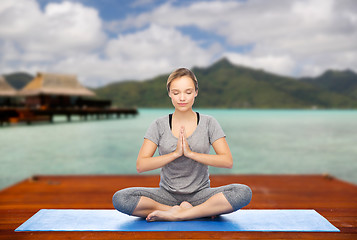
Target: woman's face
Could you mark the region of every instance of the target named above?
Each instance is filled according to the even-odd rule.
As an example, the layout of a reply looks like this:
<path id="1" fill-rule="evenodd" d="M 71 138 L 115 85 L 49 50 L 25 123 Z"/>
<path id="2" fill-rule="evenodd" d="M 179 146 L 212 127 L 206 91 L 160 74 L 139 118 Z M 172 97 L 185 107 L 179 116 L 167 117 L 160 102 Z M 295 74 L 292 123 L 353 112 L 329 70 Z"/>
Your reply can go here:
<path id="1" fill-rule="evenodd" d="M 173 80 L 170 85 L 170 90 L 169 95 L 172 101 L 172 103 L 175 108 L 176 109 L 180 111 L 186 111 L 192 109 L 193 104 L 198 92 L 196 91 L 195 90 L 194 82 L 193 81 L 190 77 L 184 76 Z"/>

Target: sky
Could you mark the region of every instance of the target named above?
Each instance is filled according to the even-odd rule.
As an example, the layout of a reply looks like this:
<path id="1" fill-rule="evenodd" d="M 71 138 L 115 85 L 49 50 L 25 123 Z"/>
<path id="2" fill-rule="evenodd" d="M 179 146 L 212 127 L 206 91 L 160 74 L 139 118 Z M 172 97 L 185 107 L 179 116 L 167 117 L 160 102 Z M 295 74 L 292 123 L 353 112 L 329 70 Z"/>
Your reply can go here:
<path id="1" fill-rule="evenodd" d="M 199 0 L 195 1 L 181 0 L 30 0 L 0 0 L 0 74 L 7 74 L 20 71 L 34 74 L 41 72 L 76 74 L 81 83 L 87 86 L 96 87 L 119 81 L 130 80 L 143 80 L 171 72 L 178 67 L 206 67 L 225 57 L 235 64 L 255 68 L 282 75 L 295 77 L 318 76 L 328 69 L 343 70 L 349 69 L 357 72 L 357 0 L 228 0 Z"/>

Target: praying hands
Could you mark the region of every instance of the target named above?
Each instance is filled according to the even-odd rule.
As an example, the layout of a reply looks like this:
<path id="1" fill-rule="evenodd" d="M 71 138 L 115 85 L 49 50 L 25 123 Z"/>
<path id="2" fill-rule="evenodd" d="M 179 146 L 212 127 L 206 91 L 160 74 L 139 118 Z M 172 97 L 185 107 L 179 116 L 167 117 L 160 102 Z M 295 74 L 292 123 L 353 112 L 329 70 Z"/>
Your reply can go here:
<path id="1" fill-rule="evenodd" d="M 183 125 L 180 130 L 179 138 L 178 139 L 176 151 L 175 151 L 178 157 L 182 156 L 183 155 L 187 157 L 189 157 L 192 152 L 188 144 L 186 137 L 185 127 Z"/>

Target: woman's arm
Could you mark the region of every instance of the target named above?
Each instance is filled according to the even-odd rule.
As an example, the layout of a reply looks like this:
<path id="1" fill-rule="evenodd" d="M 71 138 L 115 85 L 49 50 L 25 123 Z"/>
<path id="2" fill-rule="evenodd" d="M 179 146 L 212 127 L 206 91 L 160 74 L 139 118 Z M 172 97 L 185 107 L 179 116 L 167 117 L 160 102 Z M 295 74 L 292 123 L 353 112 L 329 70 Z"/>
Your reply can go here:
<path id="1" fill-rule="evenodd" d="M 136 165 L 137 171 L 139 173 L 140 173 L 160 168 L 164 166 L 170 162 L 183 155 L 182 145 L 182 141 L 179 140 L 177 145 L 177 149 L 173 152 L 168 154 L 155 157 L 153 157 L 154 154 L 156 150 L 157 146 L 155 143 L 145 138 L 142 146 L 139 152 Z"/>
<path id="2" fill-rule="evenodd" d="M 223 168 L 232 168 L 233 166 L 233 161 L 231 152 L 225 138 L 223 137 L 216 140 L 212 145 L 216 153 L 216 155 L 198 153 L 194 152 L 191 151 L 189 147 L 186 139 L 184 135 L 183 136 L 183 151 L 185 156 L 191 159 L 206 165 Z"/>

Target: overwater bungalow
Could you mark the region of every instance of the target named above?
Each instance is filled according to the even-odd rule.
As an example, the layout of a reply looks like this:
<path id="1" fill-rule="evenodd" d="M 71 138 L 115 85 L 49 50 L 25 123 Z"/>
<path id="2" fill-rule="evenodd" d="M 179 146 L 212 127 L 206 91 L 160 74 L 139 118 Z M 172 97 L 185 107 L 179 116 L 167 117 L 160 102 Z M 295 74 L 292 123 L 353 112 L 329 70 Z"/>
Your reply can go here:
<path id="1" fill-rule="evenodd" d="M 80 84 L 75 75 L 69 75 L 48 73 L 44 73 L 40 72 L 36 76 L 32 81 L 27 84 L 24 88 L 19 91 L 19 95 L 25 97 L 25 106 L 29 108 L 39 108 L 43 109 L 54 108 L 62 108 L 78 106 L 82 106 L 83 101 L 81 97 L 91 97 L 96 96 L 94 92 L 86 88 Z"/>
<path id="2" fill-rule="evenodd" d="M 96 119 L 104 118 L 109 118 L 113 115 L 119 117 L 122 115 L 137 115 L 137 109 L 113 108 L 110 100 L 104 100 L 93 98 L 95 93 L 80 84 L 75 75 L 68 75 L 48 73 L 43 73 L 39 72 L 35 78 L 16 94 L 15 90 L 14 95 L 24 98 L 24 103 L 22 107 L 15 107 L 11 109 L 0 109 L 0 126 L 5 122 L 11 123 L 24 122 L 30 124 L 35 121 L 46 121 L 53 122 L 53 117 L 59 115 L 66 116 L 67 121 L 71 121 L 71 116 L 76 115 L 85 120 L 89 117 L 96 117 Z M 11 93 L 10 88 L 6 87 L 6 93 L 9 97 Z M 4 80 L 2 85 L 7 86 Z"/>
<path id="3" fill-rule="evenodd" d="M 15 100 L 14 100 L 17 95 L 17 91 L 9 84 L 3 76 L 0 76 L 0 107 L 9 107 L 14 105 L 15 104 Z"/>

